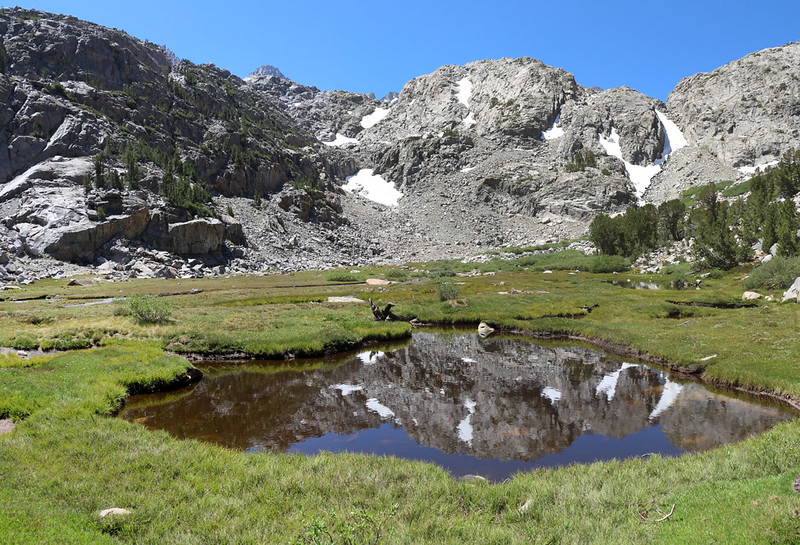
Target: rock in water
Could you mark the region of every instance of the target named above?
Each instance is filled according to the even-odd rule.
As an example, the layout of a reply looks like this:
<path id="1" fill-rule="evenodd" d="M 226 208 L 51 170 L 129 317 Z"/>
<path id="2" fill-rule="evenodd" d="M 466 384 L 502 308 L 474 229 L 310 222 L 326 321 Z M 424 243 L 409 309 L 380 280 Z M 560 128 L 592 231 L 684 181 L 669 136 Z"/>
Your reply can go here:
<path id="1" fill-rule="evenodd" d="M 478 327 L 478 334 L 482 337 L 486 337 L 493 333 L 495 329 L 491 327 L 486 323 L 485 322 L 481 322 Z"/>

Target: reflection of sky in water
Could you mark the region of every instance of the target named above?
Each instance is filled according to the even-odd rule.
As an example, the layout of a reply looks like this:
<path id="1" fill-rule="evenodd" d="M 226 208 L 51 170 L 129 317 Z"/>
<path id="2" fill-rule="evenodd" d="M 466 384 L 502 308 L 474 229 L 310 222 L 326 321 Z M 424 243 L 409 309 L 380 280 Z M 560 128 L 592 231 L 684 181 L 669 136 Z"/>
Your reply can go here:
<path id="1" fill-rule="evenodd" d="M 195 437 L 252 452 L 283 451 L 309 453 L 346 450 L 432 461 L 459 475 L 474 472 L 498 480 L 522 470 L 654 453 L 666 455 L 702 450 L 740 440 L 794 416 L 791 412 L 713 393 L 697 383 L 639 364 L 628 363 L 586 347 L 551 344 L 544 346 L 525 340 L 417 333 L 408 347 L 391 351 L 366 351 L 326 363 L 321 368 L 272 371 L 273 362 L 239 373 L 229 362 L 224 372 L 210 362 L 208 378 L 181 393 L 134 397 L 123 412 L 123 419 L 141 421 L 149 428 L 165 429 L 179 437 Z"/>

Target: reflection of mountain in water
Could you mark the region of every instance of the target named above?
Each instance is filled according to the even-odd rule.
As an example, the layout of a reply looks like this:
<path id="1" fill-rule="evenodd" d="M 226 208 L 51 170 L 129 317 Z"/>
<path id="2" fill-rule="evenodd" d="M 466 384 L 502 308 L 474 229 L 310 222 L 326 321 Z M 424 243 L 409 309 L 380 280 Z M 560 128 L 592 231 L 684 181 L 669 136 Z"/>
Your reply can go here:
<path id="1" fill-rule="evenodd" d="M 330 432 L 345 435 L 389 421 L 404 427 L 409 436 L 421 443 L 449 453 L 464 452 L 480 458 L 531 460 L 563 450 L 582 434 L 598 434 L 619 439 L 656 423 L 672 444 L 692 452 L 739 440 L 792 417 L 786 412 L 714 394 L 694 382 L 679 383 L 664 373 L 642 365 L 620 362 L 590 348 L 570 346 L 544 347 L 524 340 L 481 339 L 474 335 L 442 335 L 418 333 L 409 347 L 390 352 L 365 353 L 332 370 L 283 372 L 274 374 L 239 373 L 201 381 L 190 395 L 175 403 L 129 409 L 123 417 L 131 420 L 145 417 L 147 426 L 166 429 L 180 437 L 198 437 L 235 447 L 283 451 L 298 442 Z"/>

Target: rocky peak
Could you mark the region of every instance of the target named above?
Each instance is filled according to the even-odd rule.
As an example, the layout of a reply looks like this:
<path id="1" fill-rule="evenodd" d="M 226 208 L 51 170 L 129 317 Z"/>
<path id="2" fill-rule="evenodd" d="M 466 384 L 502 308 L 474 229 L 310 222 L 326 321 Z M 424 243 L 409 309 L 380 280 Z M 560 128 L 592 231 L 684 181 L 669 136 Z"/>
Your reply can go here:
<path id="1" fill-rule="evenodd" d="M 701 73 L 681 80 L 668 98 L 667 104 L 670 112 L 684 129 L 688 139 L 696 146 L 706 147 L 723 162 L 732 167 L 748 167 L 776 160 L 790 147 L 796 146 L 800 131 L 800 43 L 790 43 L 783 46 L 759 51 L 725 65 L 709 73 Z"/>
<path id="2" fill-rule="evenodd" d="M 270 65 L 262 65 L 249 74 L 249 77 L 256 76 L 271 76 L 283 79 L 288 79 L 277 67 Z"/>

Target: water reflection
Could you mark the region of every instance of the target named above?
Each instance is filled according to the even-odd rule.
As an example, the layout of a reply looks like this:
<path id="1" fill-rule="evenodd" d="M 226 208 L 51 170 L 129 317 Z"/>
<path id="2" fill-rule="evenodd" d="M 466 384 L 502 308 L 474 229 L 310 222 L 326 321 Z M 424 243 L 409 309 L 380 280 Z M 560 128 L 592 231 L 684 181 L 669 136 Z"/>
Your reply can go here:
<path id="1" fill-rule="evenodd" d="M 794 416 L 786 410 L 712 392 L 694 381 L 684 382 L 662 371 L 618 359 L 586 346 L 538 345 L 527 340 L 498 338 L 480 339 L 477 335 L 417 333 L 409 346 L 395 350 L 365 352 L 316 369 L 303 368 L 277 371 L 271 364 L 232 373 L 230 364 L 220 367 L 209 364 L 207 377 L 192 389 L 178 394 L 142 396 L 132 399 L 122 416 L 185 438 L 200 438 L 243 450 L 308 452 L 351 450 L 435 461 L 457 474 L 478 473 L 498 479 L 528 468 L 625 457 L 655 452 L 668 455 L 703 450 L 742 439 Z"/>
<path id="2" fill-rule="evenodd" d="M 632 281 L 629 279 L 624 282 L 613 280 L 608 282 L 613 285 L 630 289 L 651 290 L 661 290 L 670 286 L 664 286 L 656 283 L 643 281 Z"/>

